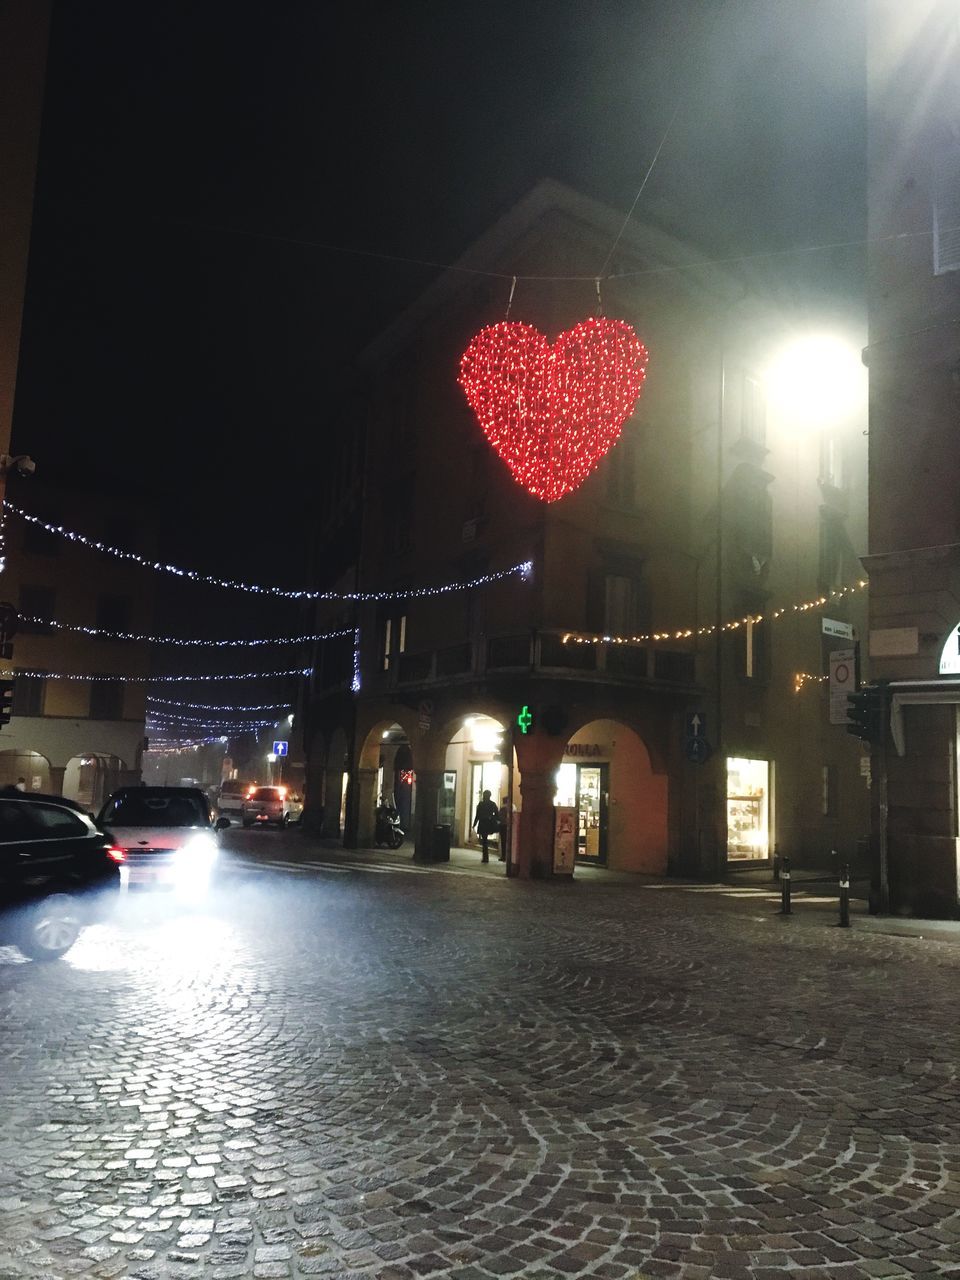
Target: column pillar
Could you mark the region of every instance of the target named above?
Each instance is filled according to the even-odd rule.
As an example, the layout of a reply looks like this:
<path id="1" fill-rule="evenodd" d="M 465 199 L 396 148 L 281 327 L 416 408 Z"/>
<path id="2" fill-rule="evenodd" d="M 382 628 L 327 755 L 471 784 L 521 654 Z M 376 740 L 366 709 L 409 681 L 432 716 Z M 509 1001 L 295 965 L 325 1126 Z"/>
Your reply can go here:
<path id="1" fill-rule="evenodd" d="M 65 766 L 57 766 L 49 765 L 50 788 L 51 794 L 63 796 L 63 785 L 66 768 Z"/>
<path id="2" fill-rule="evenodd" d="M 327 838 L 335 838 L 341 836 L 340 821 L 342 786 L 342 768 L 338 770 L 328 768 L 324 775 L 324 786 L 323 791 L 324 799 L 321 829 L 321 836 Z"/>
<path id="3" fill-rule="evenodd" d="M 522 769 L 520 783 L 521 809 L 519 817 L 518 847 L 512 855 L 518 878 L 549 878 L 553 873 L 553 855 L 555 816 L 554 800 L 556 791 L 555 770 Z"/>
<path id="4" fill-rule="evenodd" d="M 375 811 L 378 800 L 376 790 L 378 770 L 369 768 L 358 768 L 355 772 L 355 803 L 350 806 L 353 811 L 354 819 L 353 829 L 355 834 L 355 845 L 362 847 L 373 844 L 375 831 Z"/>
<path id="5" fill-rule="evenodd" d="M 439 797 L 442 780 L 442 770 L 417 770 L 416 784 L 417 788 L 416 801 L 414 858 L 426 861 L 431 860 L 433 851 L 433 829 L 437 822 Z"/>

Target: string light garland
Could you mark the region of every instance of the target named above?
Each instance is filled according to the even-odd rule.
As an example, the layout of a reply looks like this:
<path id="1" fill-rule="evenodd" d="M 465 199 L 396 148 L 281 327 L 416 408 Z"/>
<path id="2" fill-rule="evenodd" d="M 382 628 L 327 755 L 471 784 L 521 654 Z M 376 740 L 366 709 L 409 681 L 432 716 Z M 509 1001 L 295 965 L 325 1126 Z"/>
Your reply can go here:
<path id="1" fill-rule="evenodd" d="M 60 525 L 55 525 L 27 512 L 4 498 L 4 510 L 11 512 L 29 523 L 63 539 L 156 572 L 163 573 L 196 583 L 263 596 L 301 601 L 383 602 L 427 598 L 465 591 L 504 580 L 515 575 L 528 580 L 532 574 L 533 562 L 528 559 L 507 568 L 482 575 L 470 580 L 450 582 L 434 586 L 391 591 L 341 592 L 283 588 L 221 578 L 157 561 L 152 561 L 134 552 L 111 546 Z"/>
<path id="2" fill-rule="evenodd" d="M 628 323 L 599 316 L 583 320 L 551 343 L 532 325 L 507 320 L 479 331 L 462 355 L 458 380 L 489 444 L 507 465 L 517 483 L 543 502 L 552 503 L 577 490 L 618 440 L 624 423 L 633 411 L 645 380 L 648 352 Z"/>
<path id="3" fill-rule="evenodd" d="M 353 635 L 353 628 L 322 633 L 249 639 L 194 639 L 131 633 L 75 624 L 64 623 L 53 619 L 18 613 L 19 621 L 96 638 L 163 645 L 193 647 L 250 647 L 300 645 Z"/>
<path id="4" fill-rule="evenodd" d="M 199 726 L 212 730 L 216 728 L 225 731 L 229 729 L 257 729 L 276 726 L 279 721 L 273 720 L 222 721 L 206 717 L 193 717 L 173 715 L 165 715 L 148 709 L 147 716 L 148 723 L 160 727 L 186 725 Z"/>
<path id="5" fill-rule="evenodd" d="M 656 642 L 673 641 L 716 634 L 718 630 L 722 632 L 735 631 L 751 623 L 755 625 L 767 621 L 775 621 L 786 615 L 814 611 L 845 597 L 864 590 L 869 584 L 867 580 L 860 580 L 856 583 L 831 590 L 825 594 L 804 602 L 774 609 L 767 614 L 749 614 L 737 619 L 723 623 L 719 627 L 715 624 L 696 628 L 689 627 L 627 636 L 591 634 L 565 632 L 561 640 L 565 644 L 592 644 L 635 645 Z"/>
<path id="6" fill-rule="evenodd" d="M 231 674 L 135 676 L 119 674 L 91 674 L 69 673 L 23 669 L 18 669 L 15 675 L 35 678 L 96 683 L 105 682 L 120 682 L 140 684 L 161 683 L 237 680 L 268 679 L 292 676 L 308 676 L 313 669 L 308 667 L 266 672 L 252 672 Z"/>
<path id="7" fill-rule="evenodd" d="M 821 684 L 829 681 L 829 676 L 819 675 L 806 672 L 796 672 L 793 677 L 794 681 L 794 690 L 795 694 L 800 693 L 804 686 L 809 683 Z"/>
<path id="8" fill-rule="evenodd" d="M 224 704 L 202 704 L 166 699 L 153 695 L 148 694 L 146 699 L 148 707 L 172 707 L 181 709 L 223 711 L 231 713 L 236 712 L 268 711 L 275 710 L 282 712 L 289 711 L 291 704 L 258 704 L 246 705 Z"/>

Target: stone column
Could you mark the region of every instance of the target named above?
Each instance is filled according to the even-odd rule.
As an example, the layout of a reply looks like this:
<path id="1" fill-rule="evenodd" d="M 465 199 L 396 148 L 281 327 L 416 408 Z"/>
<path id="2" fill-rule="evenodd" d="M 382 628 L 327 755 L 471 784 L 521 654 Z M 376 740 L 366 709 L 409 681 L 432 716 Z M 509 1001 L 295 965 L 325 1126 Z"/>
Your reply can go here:
<path id="1" fill-rule="evenodd" d="M 442 770 L 417 770 L 417 788 L 415 826 L 415 841 L 414 858 L 421 860 L 431 860 L 433 851 L 433 829 L 437 822 L 439 796 L 442 780 Z"/>
<path id="2" fill-rule="evenodd" d="M 342 770 L 328 768 L 324 776 L 324 805 L 321 835 L 327 838 L 335 838 L 341 836 L 340 820 L 342 777 Z"/>
<path id="3" fill-rule="evenodd" d="M 369 768 L 358 768 L 355 773 L 354 788 L 355 792 L 354 803 L 350 807 L 353 811 L 353 832 L 355 836 L 354 844 L 347 847 L 368 846 L 374 844 L 375 824 L 375 810 L 379 799 L 376 793 L 378 770 Z M 348 828 L 350 823 L 348 814 Z"/>
<path id="4" fill-rule="evenodd" d="M 518 847 L 512 856 L 519 878 L 547 878 L 553 874 L 553 855 L 555 812 L 554 800 L 556 789 L 555 770 L 528 769 L 522 770 L 520 779 L 521 811 L 519 816 Z"/>

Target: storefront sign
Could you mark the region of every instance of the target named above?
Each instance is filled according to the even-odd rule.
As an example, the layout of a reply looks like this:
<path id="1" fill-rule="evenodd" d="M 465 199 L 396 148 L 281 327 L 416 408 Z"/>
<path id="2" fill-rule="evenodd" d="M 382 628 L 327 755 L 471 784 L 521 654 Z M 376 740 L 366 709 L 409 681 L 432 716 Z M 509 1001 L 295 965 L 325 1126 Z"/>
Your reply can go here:
<path id="1" fill-rule="evenodd" d="M 573 874 L 576 849 L 577 819 L 577 811 L 575 807 L 559 806 L 555 808 L 555 832 L 553 869 L 555 874 Z"/>
<path id="2" fill-rule="evenodd" d="M 565 746 L 564 753 L 565 755 L 583 758 L 596 758 L 609 755 L 609 750 L 600 744 L 594 743 L 569 743 Z"/>

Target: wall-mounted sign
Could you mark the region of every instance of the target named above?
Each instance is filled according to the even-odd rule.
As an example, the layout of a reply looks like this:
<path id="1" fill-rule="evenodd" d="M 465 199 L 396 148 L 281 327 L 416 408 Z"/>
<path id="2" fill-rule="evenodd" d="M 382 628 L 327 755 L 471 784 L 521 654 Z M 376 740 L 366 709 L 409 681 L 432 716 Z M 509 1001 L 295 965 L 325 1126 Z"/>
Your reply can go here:
<path id="1" fill-rule="evenodd" d="M 852 624 L 823 617 L 821 620 L 822 624 L 822 634 L 848 640 L 853 640 L 854 633 Z"/>
<path id="2" fill-rule="evenodd" d="M 600 744 L 594 743 L 568 743 L 564 749 L 564 755 L 572 756 L 582 758 L 596 758 L 610 754 L 608 749 Z"/>
<path id="3" fill-rule="evenodd" d="M 869 651 L 871 656 L 877 657 L 913 656 L 919 654 L 919 635 L 917 627 L 871 630 L 869 634 Z"/>
<path id="4" fill-rule="evenodd" d="M 830 695 L 829 718 L 831 724 L 846 724 L 849 720 L 849 709 L 848 696 L 857 690 L 856 658 L 858 653 L 854 647 L 832 651 L 829 656 L 829 691 Z"/>

